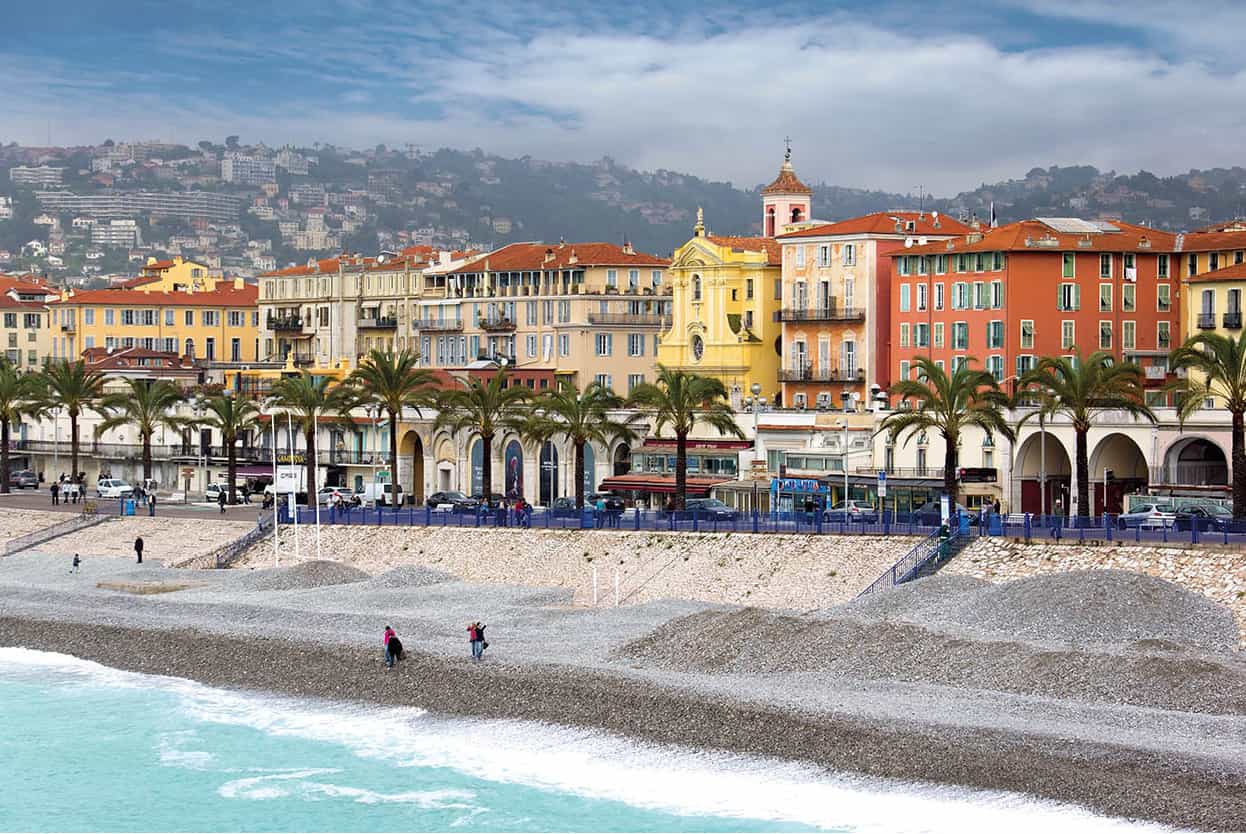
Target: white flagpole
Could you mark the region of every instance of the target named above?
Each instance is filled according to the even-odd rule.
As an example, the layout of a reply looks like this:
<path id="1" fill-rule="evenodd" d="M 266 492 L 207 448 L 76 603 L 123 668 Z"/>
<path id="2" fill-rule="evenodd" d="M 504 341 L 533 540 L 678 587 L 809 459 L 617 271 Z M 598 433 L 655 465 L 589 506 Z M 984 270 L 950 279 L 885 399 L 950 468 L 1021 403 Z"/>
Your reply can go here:
<path id="1" fill-rule="evenodd" d="M 298 531 L 298 509 L 296 493 L 297 489 L 297 479 L 292 481 L 292 486 L 289 496 L 294 518 L 294 534 L 295 554 L 296 562 L 300 560 L 300 547 Z M 292 427 L 292 417 L 289 411 L 287 412 L 288 437 L 290 449 L 290 460 L 292 465 L 295 458 L 295 450 L 294 437 Z"/>
<path id="2" fill-rule="evenodd" d="M 316 536 L 316 558 L 319 562 L 321 555 L 320 499 L 318 492 L 318 464 L 315 449 L 318 427 L 316 421 L 315 409 L 312 409 L 312 422 L 313 430 L 311 434 L 312 445 L 309 452 L 313 466 L 312 470 L 316 483 L 309 486 L 309 499 L 314 493 Z"/>
<path id="3" fill-rule="evenodd" d="M 274 529 L 273 542 L 274 567 L 279 567 L 278 532 L 279 528 L 278 521 L 278 495 L 276 483 L 277 473 L 277 454 L 276 413 L 272 413 L 271 418 L 273 456 L 273 484 L 274 488 L 273 501 L 273 525 Z"/>

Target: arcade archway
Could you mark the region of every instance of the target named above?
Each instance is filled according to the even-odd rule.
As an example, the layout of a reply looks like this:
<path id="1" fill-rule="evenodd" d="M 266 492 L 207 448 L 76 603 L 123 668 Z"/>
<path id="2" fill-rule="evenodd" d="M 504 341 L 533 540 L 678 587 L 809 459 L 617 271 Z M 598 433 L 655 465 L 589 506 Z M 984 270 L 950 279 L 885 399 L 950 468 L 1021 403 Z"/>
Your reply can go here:
<path id="1" fill-rule="evenodd" d="M 1148 465 L 1144 454 L 1136 442 L 1128 436 L 1120 433 L 1112 433 L 1100 439 L 1089 456 L 1089 475 L 1091 482 L 1091 493 L 1094 498 L 1091 511 L 1096 515 L 1122 512 L 1125 495 L 1146 490 L 1149 480 Z M 1110 471 L 1113 478 L 1107 483 L 1105 496 L 1105 474 Z"/>
<path id="2" fill-rule="evenodd" d="M 424 448 L 422 440 L 418 432 L 411 430 L 405 433 L 401 439 L 399 447 L 398 476 L 399 482 L 405 489 L 410 500 L 419 505 L 424 504 Z"/>
<path id="3" fill-rule="evenodd" d="M 1057 506 L 1064 511 L 1068 511 L 1072 470 L 1071 458 L 1061 441 L 1050 432 L 1036 432 L 1025 439 L 1017 450 L 1014 465 L 1015 478 L 1020 482 L 1020 511 L 1036 514 L 1055 514 Z"/>

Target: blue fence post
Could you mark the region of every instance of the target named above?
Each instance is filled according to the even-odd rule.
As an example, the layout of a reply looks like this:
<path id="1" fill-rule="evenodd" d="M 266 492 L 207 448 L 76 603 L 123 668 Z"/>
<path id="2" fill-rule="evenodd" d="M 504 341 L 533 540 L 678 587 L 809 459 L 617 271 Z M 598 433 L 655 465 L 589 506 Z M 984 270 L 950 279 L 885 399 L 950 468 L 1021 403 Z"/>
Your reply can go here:
<path id="1" fill-rule="evenodd" d="M 638 506 L 634 508 L 634 529 L 639 531 L 641 527 L 641 516 L 642 512 L 641 508 Z"/>
<path id="2" fill-rule="evenodd" d="M 1024 536 L 1027 541 L 1031 538 L 1032 526 L 1032 517 L 1030 513 L 1024 513 Z"/>
<path id="3" fill-rule="evenodd" d="M 693 532 L 699 532 L 699 510 L 694 509 L 693 514 L 693 524 L 692 528 Z"/>
<path id="4" fill-rule="evenodd" d="M 426 527 L 431 526 L 431 517 L 432 509 L 431 505 L 426 504 L 425 511 L 425 517 L 426 515 L 425 524 Z"/>
<path id="5" fill-rule="evenodd" d="M 476 526 L 479 527 L 481 526 L 482 510 L 481 506 L 478 505 L 476 509 Z"/>
<path id="6" fill-rule="evenodd" d="M 1135 528 L 1136 534 L 1136 541 L 1140 541 L 1140 536 L 1141 526 L 1140 524 Z"/>
<path id="7" fill-rule="evenodd" d="M 1162 542 L 1167 543 L 1168 541 L 1168 530 L 1166 526 L 1162 526 L 1161 530 L 1162 538 Z"/>
<path id="8" fill-rule="evenodd" d="M 758 511 L 755 506 L 752 511 L 752 533 L 759 533 L 759 515 Z"/>
<path id="9" fill-rule="evenodd" d="M 1083 523 L 1086 519 L 1079 518 L 1078 528 L 1079 532 L 1079 540 L 1084 542 L 1085 538 L 1085 524 Z"/>
<path id="10" fill-rule="evenodd" d="M 1103 521 L 1105 538 L 1108 542 L 1112 540 L 1112 529 L 1109 514 L 1105 511 L 1103 514 Z"/>

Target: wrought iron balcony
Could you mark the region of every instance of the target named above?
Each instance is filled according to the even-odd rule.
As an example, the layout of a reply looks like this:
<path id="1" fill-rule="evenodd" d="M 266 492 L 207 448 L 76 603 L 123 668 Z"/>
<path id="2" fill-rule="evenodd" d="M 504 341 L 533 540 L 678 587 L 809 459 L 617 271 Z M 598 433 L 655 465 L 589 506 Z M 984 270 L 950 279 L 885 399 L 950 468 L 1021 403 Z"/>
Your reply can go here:
<path id="1" fill-rule="evenodd" d="M 413 323 L 413 329 L 426 333 L 443 332 L 460 332 L 463 328 L 463 324 L 462 320 L 458 318 L 452 319 L 416 319 Z"/>
<path id="2" fill-rule="evenodd" d="M 513 332 L 516 328 L 516 324 L 511 318 L 493 318 L 481 317 L 478 321 L 478 326 L 487 332 Z"/>
<path id="3" fill-rule="evenodd" d="M 1242 329 L 1242 312 L 1239 310 L 1227 312 L 1223 314 L 1223 327 L 1226 329 Z"/>
<path id="4" fill-rule="evenodd" d="M 1199 314 L 1197 324 L 1199 329 L 1211 330 L 1216 328 L 1216 318 L 1214 313 L 1209 313 L 1205 312 Z"/>
<path id="5" fill-rule="evenodd" d="M 390 316 L 384 317 L 362 318 L 358 320 L 358 327 L 361 329 L 396 329 L 398 323 L 396 317 Z"/>
<path id="6" fill-rule="evenodd" d="M 861 380 L 862 369 L 849 369 L 805 367 L 803 368 L 780 368 L 779 378 L 781 382 L 796 383 L 818 383 L 857 382 Z"/>
<path id="7" fill-rule="evenodd" d="M 269 316 L 267 320 L 267 329 L 278 332 L 291 331 L 300 331 L 303 326 L 303 321 L 301 317 L 294 316 L 278 317 Z"/>
<path id="8" fill-rule="evenodd" d="M 863 321 L 865 317 L 865 312 L 863 308 L 847 307 L 841 308 L 834 304 L 830 304 L 817 307 L 799 308 L 784 308 L 776 314 L 776 320 L 782 322 L 837 321 Z"/>
<path id="9" fill-rule="evenodd" d="M 587 323 L 601 325 L 613 325 L 666 328 L 671 325 L 671 316 L 648 313 L 611 313 L 589 312 L 587 316 Z"/>

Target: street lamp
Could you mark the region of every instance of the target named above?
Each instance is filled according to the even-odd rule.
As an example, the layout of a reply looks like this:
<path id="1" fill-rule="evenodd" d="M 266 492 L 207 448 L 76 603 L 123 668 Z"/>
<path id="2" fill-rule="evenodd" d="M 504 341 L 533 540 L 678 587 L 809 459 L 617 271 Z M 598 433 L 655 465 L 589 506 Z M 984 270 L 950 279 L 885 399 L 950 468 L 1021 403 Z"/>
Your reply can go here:
<path id="1" fill-rule="evenodd" d="M 198 428 L 200 434 L 196 459 L 200 472 L 200 492 L 206 494 L 206 471 L 207 459 L 204 451 L 202 439 L 202 429 Z M 200 423 L 205 413 L 202 401 L 196 400 L 194 407 L 194 412 L 197 424 Z"/>
<path id="2" fill-rule="evenodd" d="M 379 404 L 368 403 L 364 408 L 373 429 L 373 440 L 375 445 L 379 446 L 378 440 L 379 432 L 378 422 L 381 410 Z M 369 455 L 371 472 L 370 484 L 369 488 L 365 491 L 365 495 L 371 495 L 374 506 L 376 499 L 375 495 L 376 473 L 376 453 L 374 449 L 371 455 Z"/>
<path id="3" fill-rule="evenodd" d="M 62 409 L 59 406 L 53 409 L 54 423 L 54 471 L 52 477 L 54 479 L 59 478 L 59 417 Z"/>
<path id="4" fill-rule="evenodd" d="M 760 397 L 762 390 L 761 383 L 755 382 L 750 385 L 752 413 L 753 417 L 754 443 L 754 458 L 760 451 L 760 435 L 758 427 L 760 406 Z M 757 482 L 755 476 L 753 479 L 753 512 L 759 511 L 758 505 Z"/>
<path id="5" fill-rule="evenodd" d="M 279 567 L 278 529 L 277 452 L 276 419 L 274 404 L 271 400 L 265 400 L 260 403 L 259 408 L 260 413 L 269 417 L 272 437 L 272 449 L 273 471 L 272 481 L 273 491 L 273 545 L 274 567 Z"/>

